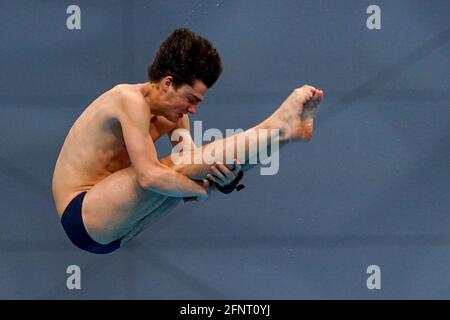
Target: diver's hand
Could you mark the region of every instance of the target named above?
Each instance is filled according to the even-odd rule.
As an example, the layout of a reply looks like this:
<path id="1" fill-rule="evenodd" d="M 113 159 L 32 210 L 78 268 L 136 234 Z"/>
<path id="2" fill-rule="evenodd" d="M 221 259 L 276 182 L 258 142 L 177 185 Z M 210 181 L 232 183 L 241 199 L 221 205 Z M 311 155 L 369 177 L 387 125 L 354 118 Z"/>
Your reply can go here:
<path id="1" fill-rule="evenodd" d="M 242 167 L 239 161 L 236 158 L 233 165 L 226 165 L 218 161 L 211 166 L 210 171 L 207 175 L 207 178 L 211 181 L 216 183 L 220 186 L 224 186 L 229 184 L 235 180 L 241 170 Z"/>

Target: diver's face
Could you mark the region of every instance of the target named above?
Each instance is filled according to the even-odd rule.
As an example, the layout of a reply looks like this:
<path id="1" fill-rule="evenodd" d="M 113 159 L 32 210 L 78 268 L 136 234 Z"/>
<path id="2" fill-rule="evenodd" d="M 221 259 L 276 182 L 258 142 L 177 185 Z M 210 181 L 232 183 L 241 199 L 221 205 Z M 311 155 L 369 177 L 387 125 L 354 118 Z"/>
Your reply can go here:
<path id="1" fill-rule="evenodd" d="M 165 117 L 172 121 L 177 121 L 183 117 L 183 115 L 190 113 L 196 113 L 197 109 L 197 105 L 204 100 L 205 95 L 207 91 L 207 87 L 202 81 L 196 80 L 192 86 L 186 84 L 176 87 L 171 83 L 168 87 L 165 95 L 166 105 L 166 111 Z"/>

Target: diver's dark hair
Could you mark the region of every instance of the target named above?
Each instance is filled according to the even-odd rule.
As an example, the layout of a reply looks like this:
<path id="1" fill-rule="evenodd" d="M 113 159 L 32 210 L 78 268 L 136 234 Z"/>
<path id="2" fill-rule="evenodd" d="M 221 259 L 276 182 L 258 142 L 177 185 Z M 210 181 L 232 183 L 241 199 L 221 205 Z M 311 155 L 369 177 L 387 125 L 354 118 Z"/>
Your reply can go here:
<path id="1" fill-rule="evenodd" d="M 157 82 L 166 76 L 172 76 L 175 87 L 185 84 L 193 85 L 196 80 L 200 80 L 209 88 L 214 84 L 219 77 L 222 71 L 222 63 L 217 49 L 213 47 L 209 40 L 185 28 L 181 28 L 174 31 L 161 45 L 154 60 L 148 67 L 148 77 L 151 82 Z"/>

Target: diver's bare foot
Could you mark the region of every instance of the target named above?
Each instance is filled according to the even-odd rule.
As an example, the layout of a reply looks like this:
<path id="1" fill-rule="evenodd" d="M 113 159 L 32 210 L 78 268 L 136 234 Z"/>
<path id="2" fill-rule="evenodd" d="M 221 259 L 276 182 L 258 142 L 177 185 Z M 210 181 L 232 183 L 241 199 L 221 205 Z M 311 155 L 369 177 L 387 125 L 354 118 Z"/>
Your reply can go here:
<path id="1" fill-rule="evenodd" d="M 308 141 L 312 138 L 313 132 L 313 123 L 317 108 L 323 96 L 323 92 L 309 85 L 306 85 L 294 90 L 291 94 L 282 104 L 278 109 L 268 120 L 268 124 L 273 128 L 279 128 L 281 133 L 281 138 L 284 140 L 299 140 Z"/>

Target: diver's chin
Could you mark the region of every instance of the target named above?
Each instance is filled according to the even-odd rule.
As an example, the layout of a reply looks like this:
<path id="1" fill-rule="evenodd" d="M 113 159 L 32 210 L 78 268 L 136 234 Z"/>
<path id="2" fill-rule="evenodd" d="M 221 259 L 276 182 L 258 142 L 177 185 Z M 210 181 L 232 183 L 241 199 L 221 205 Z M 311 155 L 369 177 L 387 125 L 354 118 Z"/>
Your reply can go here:
<path id="1" fill-rule="evenodd" d="M 183 114 L 181 113 L 177 113 L 179 112 L 175 113 L 172 116 L 172 117 L 171 121 L 176 122 L 180 120 L 183 116 Z"/>
<path id="2" fill-rule="evenodd" d="M 183 116 L 183 114 L 181 113 L 175 113 L 168 115 L 164 116 L 166 119 L 172 122 L 178 122 Z"/>

